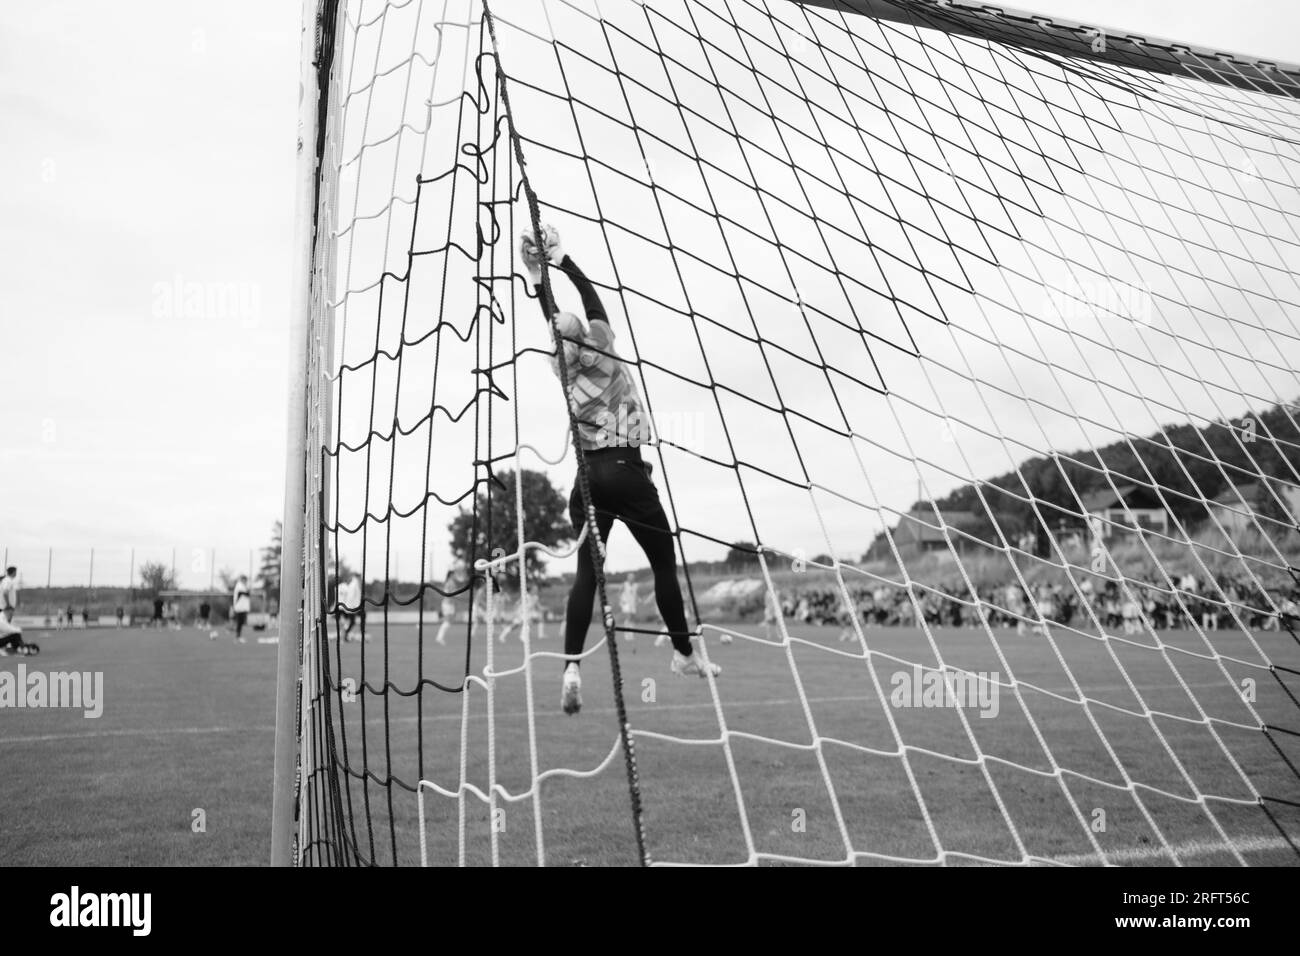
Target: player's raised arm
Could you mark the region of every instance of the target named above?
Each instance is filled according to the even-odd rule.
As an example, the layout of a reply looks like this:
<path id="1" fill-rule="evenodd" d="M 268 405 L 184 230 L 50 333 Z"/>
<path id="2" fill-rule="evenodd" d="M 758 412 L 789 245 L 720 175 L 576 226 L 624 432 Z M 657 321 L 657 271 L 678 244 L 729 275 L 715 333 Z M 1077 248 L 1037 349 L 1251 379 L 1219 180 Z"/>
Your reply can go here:
<path id="1" fill-rule="evenodd" d="M 558 230 L 549 225 L 543 227 L 542 236 L 543 248 L 539 250 L 536 243 L 536 235 L 531 231 L 525 231 L 521 236 L 520 253 L 539 301 L 544 317 L 548 320 L 559 312 L 558 307 L 543 285 L 541 279 L 541 263 L 543 258 L 551 265 L 568 276 L 580 295 L 588 323 L 600 321 L 608 324 L 608 316 L 596 289 L 578 265 L 563 249 Z"/>

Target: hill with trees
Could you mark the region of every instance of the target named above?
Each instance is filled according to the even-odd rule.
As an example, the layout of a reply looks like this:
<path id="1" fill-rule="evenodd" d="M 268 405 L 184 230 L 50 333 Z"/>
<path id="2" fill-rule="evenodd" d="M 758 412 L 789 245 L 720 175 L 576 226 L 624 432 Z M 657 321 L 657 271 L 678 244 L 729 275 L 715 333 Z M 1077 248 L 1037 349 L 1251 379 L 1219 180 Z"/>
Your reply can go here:
<path id="1" fill-rule="evenodd" d="M 1048 531 L 1034 514 L 1031 496 L 1051 530 L 1081 525 L 1079 499 L 1129 483 L 1145 490 L 1157 485 L 1174 519 L 1191 529 L 1208 517 L 1207 503 L 1232 486 L 1258 481 L 1260 476 L 1292 480 L 1300 468 L 1300 431 L 1287 406 L 1276 405 L 1261 413 L 1236 420 L 1218 420 L 1200 427 L 1189 424 L 1167 426 L 1145 436 L 1132 436 L 1100 447 L 1027 459 L 1018 469 L 986 480 L 979 486 L 969 483 L 934 501 L 941 514 L 969 512 L 961 530 L 985 540 L 996 541 L 994 520 L 1010 542 L 1030 533 L 1037 538 L 1039 552 L 1045 550 Z M 930 502 L 921 500 L 911 507 L 928 515 Z M 883 542 L 881 535 L 871 549 L 872 555 Z"/>

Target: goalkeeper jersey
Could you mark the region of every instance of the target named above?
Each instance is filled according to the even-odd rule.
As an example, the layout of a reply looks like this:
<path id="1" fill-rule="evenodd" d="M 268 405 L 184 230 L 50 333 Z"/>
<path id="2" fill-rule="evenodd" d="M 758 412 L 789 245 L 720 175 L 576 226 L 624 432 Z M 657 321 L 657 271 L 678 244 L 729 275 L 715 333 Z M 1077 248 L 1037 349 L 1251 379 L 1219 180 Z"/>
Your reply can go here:
<path id="1" fill-rule="evenodd" d="M 580 446 L 585 450 L 612 447 L 640 446 L 651 440 L 649 419 L 637 386 L 628 366 L 615 351 L 613 330 L 597 293 L 587 277 L 570 257 L 566 256 L 557 268 L 569 276 L 580 294 L 587 316 L 587 328 L 580 342 L 565 348 L 566 369 L 568 374 L 570 407 L 578 425 Z M 548 316 L 557 310 L 554 304 L 543 301 L 543 310 Z M 538 292 L 545 299 L 541 287 Z"/>
<path id="2" fill-rule="evenodd" d="M 639 391 L 626 365 L 614 350 L 612 330 L 607 321 L 592 321 L 574 360 L 569 363 L 570 406 L 578 423 L 580 443 L 585 450 L 609 447 L 638 446 L 649 442 L 649 428 Z"/>

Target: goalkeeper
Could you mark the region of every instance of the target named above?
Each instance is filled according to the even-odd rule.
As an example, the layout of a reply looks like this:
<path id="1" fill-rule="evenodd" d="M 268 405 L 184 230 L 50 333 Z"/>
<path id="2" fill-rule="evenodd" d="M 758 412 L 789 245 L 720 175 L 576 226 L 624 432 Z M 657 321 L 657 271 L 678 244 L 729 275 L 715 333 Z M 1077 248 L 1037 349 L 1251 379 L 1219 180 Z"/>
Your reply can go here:
<path id="1" fill-rule="evenodd" d="M 562 251 L 558 233 L 550 226 L 543 228 L 543 249 L 538 250 L 534 235 L 526 231 L 521 240 L 521 255 L 547 321 L 554 317 L 562 342 L 561 353 L 551 360 L 558 376 L 563 360 L 568 382 L 570 408 L 578 424 L 579 440 L 587 465 L 590 492 L 601 542 L 606 541 L 615 519 L 622 520 L 645 553 L 653 572 L 656 603 L 674 648 L 671 671 L 681 676 L 717 676 L 721 669 L 694 652 L 678 580 L 673 535 L 651 476 L 652 466 L 642 458 L 639 446 L 649 440 L 648 419 L 634 379 L 613 348 L 613 331 L 595 288 L 574 261 Z M 578 549 L 578 567 L 568 599 L 565 626 L 566 665 L 562 685 L 562 708 L 571 715 L 581 707 L 579 662 L 591 618 L 597 575 L 588 543 Z M 573 281 L 586 311 L 586 322 L 573 313 L 560 311 L 541 284 L 542 257 Z M 569 500 L 571 524 L 579 532 L 587 521 L 577 480 Z"/>

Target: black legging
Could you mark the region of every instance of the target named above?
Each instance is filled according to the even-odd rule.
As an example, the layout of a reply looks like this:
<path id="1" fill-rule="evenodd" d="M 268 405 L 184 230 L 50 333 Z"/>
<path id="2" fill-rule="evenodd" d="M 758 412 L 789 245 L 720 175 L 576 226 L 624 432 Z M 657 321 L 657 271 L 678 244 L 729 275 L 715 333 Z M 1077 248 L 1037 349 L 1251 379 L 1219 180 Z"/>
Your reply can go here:
<path id="1" fill-rule="evenodd" d="M 653 572 L 656 602 L 675 649 L 688 657 L 692 651 L 682 595 L 676 572 L 674 541 L 669 524 L 650 476 L 650 466 L 643 461 L 637 447 L 592 449 L 585 452 L 598 531 L 603 542 L 607 542 L 615 518 L 625 523 L 647 556 Z M 596 595 L 596 578 L 589 542 L 584 540 L 579 548 L 577 572 L 568 599 L 565 634 L 565 654 L 571 660 L 582 653 Z M 576 531 L 580 531 L 586 523 L 582 498 L 576 483 L 570 498 L 570 517 Z"/>

